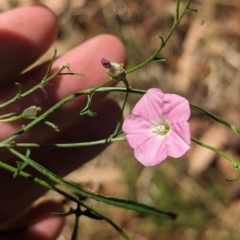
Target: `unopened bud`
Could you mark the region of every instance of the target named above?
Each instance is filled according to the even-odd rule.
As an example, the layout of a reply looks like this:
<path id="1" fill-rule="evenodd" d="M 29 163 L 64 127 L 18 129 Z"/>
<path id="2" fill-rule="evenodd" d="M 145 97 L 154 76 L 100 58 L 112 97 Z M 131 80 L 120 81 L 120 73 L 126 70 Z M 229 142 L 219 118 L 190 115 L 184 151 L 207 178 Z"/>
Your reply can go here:
<path id="1" fill-rule="evenodd" d="M 103 66 L 103 67 L 107 68 L 106 73 L 107 74 L 112 78 L 118 81 L 121 81 L 126 79 L 126 73 L 122 63 L 119 63 L 111 62 L 104 58 L 102 58 L 101 62 Z"/>
<path id="2" fill-rule="evenodd" d="M 23 118 L 27 118 L 30 119 L 36 116 L 39 111 L 41 111 L 41 107 L 32 106 L 28 108 L 23 111 L 22 116 Z"/>
<path id="3" fill-rule="evenodd" d="M 112 67 L 111 63 L 106 59 L 104 58 L 102 58 L 101 62 L 103 66 L 103 67 L 108 68 L 108 69 Z"/>

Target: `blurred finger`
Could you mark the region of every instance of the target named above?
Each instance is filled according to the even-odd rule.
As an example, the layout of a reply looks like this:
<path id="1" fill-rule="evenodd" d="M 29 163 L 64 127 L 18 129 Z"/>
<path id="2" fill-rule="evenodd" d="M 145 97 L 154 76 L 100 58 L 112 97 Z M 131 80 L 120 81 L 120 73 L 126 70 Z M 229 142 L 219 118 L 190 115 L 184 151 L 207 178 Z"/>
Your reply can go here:
<path id="1" fill-rule="evenodd" d="M 65 143 L 91 141 L 106 138 L 112 134 L 119 119 L 120 110 L 117 104 L 113 101 L 108 100 L 91 109 L 98 114 L 94 117 L 82 116 L 74 121 L 70 128 L 66 129 L 57 139 L 53 139 L 52 142 Z M 0 168 L 0 190 L 1 194 L 0 203 L 1 208 L 0 223 L 5 221 L 24 209 L 33 201 L 43 194 L 47 189 L 37 185 L 30 179 L 24 179 L 20 177 L 14 178 L 13 179 L 12 174 Z M 93 158 L 97 154 L 104 149 L 108 145 L 104 144 L 102 145 L 77 148 L 48 148 L 32 149 L 30 157 L 51 171 L 58 175 L 63 176 L 75 169 L 85 162 Z M 31 173 L 35 176 L 42 178 L 44 176 L 35 171 L 31 168 L 27 166 L 26 171 Z M 12 204 L 11 207 L 5 208 L 4 203 L 11 203 L 12 199 L 17 199 L 17 204 Z M 16 166 L 16 158 L 14 158 L 9 162 L 14 166 Z"/>
<path id="2" fill-rule="evenodd" d="M 15 221 L 8 224 L 1 228 L 1 235 L 0 240 L 17 240 L 15 239 L 22 240 L 55 240 L 60 233 L 64 225 L 65 221 L 64 217 L 56 216 L 52 215 L 51 212 L 64 212 L 62 205 L 52 201 L 46 201 L 30 209 L 15 220 Z"/>
<path id="3" fill-rule="evenodd" d="M 14 76 L 27 67 L 40 57 L 50 46 L 53 42 L 57 35 L 58 29 L 56 16 L 46 7 L 39 5 L 25 7 L 19 8 L 6 12 L 0 14 L 0 64 L 0 70 L 1 74 L 0 79 L 0 84 L 8 82 L 10 77 Z"/>
<path id="4" fill-rule="evenodd" d="M 17 112 L 21 113 L 24 109 L 33 105 L 42 107 L 43 111 L 50 107 L 63 98 L 78 91 L 96 86 L 108 78 L 100 62 L 102 57 L 104 56 L 114 61 L 126 63 L 126 53 L 123 45 L 118 39 L 110 35 L 101 35 L 90 40 L 57 59 L 53 66 L 53 70 L 59 69 L 63 64 L 70 63 L 72 72 L 80 72 L 85 74 L 85 77 L 79 78 L 75 76 L 62 76 L 52 81 L 50 86 L 46 88 L 48 95 L 47 100 L 45 97 L 41 89 L 35 92 L 29 96 L 20 100 L 1 111 L 2 113 L 11 112 Z M 48 119 L 52 121 L 62 129 L 70 124 L 77 116 L 81 108 L 84 108 L 84 103 L 86 98 L 78 97 L 60 108 L 57 112 L 52 114 Z M 23 75 L 15 80 L 20 82 L 25 90 L 39 83 L 46 72 L 47 64 L 44 64 Z M 0 124 L 1 133 L 0 140 L 5 139 L 21 128 L 28 121 L 20 121 L 13 123 L 4 123 Z M 40 141 L 55 133 L 47 128 L 39 127 L 41 128 L 34 128 L 34 133 L 31 134 L 34 136 L 34 141 Z M 3 101 L 9 99 L 10 97 L 9 93 L 12 92 L 12 86 L 8 86 L 0 97 Z M 102 95 L 97 95 L 94 101 L 97 102 L 102 100 Z M 21 141 L 27 137 L 31 137 L 30 131 L 20 139 Z M 78 112 L 76 116 L 76 111 Z"/>

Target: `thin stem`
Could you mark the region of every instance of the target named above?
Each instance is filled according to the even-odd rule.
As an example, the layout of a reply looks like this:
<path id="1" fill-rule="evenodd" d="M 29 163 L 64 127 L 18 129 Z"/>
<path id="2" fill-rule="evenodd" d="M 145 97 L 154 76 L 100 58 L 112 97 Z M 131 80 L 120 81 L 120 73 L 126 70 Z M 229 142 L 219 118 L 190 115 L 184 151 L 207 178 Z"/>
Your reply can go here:
<path id="1" fill-rule="evenodd" d="M 19 98 L 20 98 L 21 93 L 22 89 L 20 83 L 16 82 L 15 84 L 17 85 L 19 89 L 18 90 L 17 94 L 11 99 L 7 101 L 2 104 L 0 104 L 0 108 L 2 108 L 8 105 L 9 105 L 14 102 Z"/>
<path id="2" fill-rule="evenodd" d="M 121 109 L 119 120 L 117 124 L 113 134 L 110 136 L 113 137 L 117 136 L 122 122 L 123 113 L 128 99 L 129 92 L 127 91 L 125 95 L 125 98 L 122 106 Z M 125 85 L 127 90 L 130 90 L 131 89 L 129 85 L 128 81 L 125 77 L 125 81 L 124 79 L 123 81 Z"/>
<path id="3" fill-rule="evenodd" d="M 45 118 L 52 113 L 57 109 L 68 102 L 77 97 L 84 95 L 88 95 L 92 93 L 98 89 L 111 81 L 111 79 L 110 79 L 99 85 L 94 88 L 84 90 L 68 96 L 55 104 L 55 105 L 50 108 L 45 112 L 32 121 L 28 124 L 22 128 L 17 132 L 2 142 L 3 143 L 9 143 L 11 142 L 19 136 L 23 134 L 23 133 L 27 131 Z"/>
<path id="4" fill-rule="evenodd" d="M 50 81 L 56 77 L 59 76 L 59 75 L 63 70 L 67 68 L 68 69 L 69 69 L 69 65 L 63 65 L 59 70 L 52 75 L 45 79 L 44 77 L 43 79 L 40 83 L 36 85 L 32 88 L 20 95 L 20 97 L 24 97 L 28 95 L 38 89 L 42 87 L 48 83 Z"/>
<path id="5" fill-rule="evenodd" d="M 199 141 L 197 139 L 191 138 L 191 140 L 199 145 L 216 153 L 222 156 L 226 159 L 232 164 L 235 169 L 236 173 L 234 178 L 230 178 L 226 177 L 226 180 L 229 181 L 234 181 L 238 180 L 239 176 L 240 168 L 240 163 L 236 161 L 231 157 L 222 151 L 218 149 L 206 144 Z"/>
<path id="6" fill-rule="evenodd" d="M 75 219 L 73 232 L 71 238 L 71 240 L 77 240 L 78 238 L 79 223 L 79 221 L 80 215 L 79 217 L 76 213 L 75 215 Z"/>
<path id="7" fill-rule="evenodd" d="M 56 58 L 57 54 L 57 50 L 55 47 L 54 52 L 52 59 L 51 59 L 46 73 L 42 81 L 40 82 L 44 82 L 47 78 L 52 68 L 52 66 Z"/>
<path id="8" fill-rule="evenodd" d="M 199 145 L 216 153 L 222 156 L 230 162 L 232 163 L 232 164 L 235 168 L 239 168 L 239 165 L 240 163 L 236 161 L 230 156 L 224 152 L 218 149 L 206 144 L 201 142 L 198 140 L 194 138 L 191 138 L 191 140 Z"/>
<path id="9" fill-rule="evenodd" d="M 28 143 L 0 143 L 0 148 L 12 147 L 29 148 L 38 148 L 42 147 L 55 148 L 72 148 L 85 147 L 98 145 L 111 143 L 119 141 L 125 141 L 126 139 L 126 137 L 121 137 L 115 138 L 117 137 L 111 138 L 113 137 L 108 137 L 110 138 L 100 140 L 87 142 L 73 143 L 64 143 L 46 144 Z"/>
<path id="10" fill-rule="evenodd" d="M 171 29 L 167 35 L 165 39 L 164 40 L 161 36 L 160 38 L 162 41 L 160 45 L 157 50 L 153 53 L 154 54 L 147 59 L 147 60 L 140 64 L 126 71 L 127 75 L 128 74 L 144 66 L 153 61 L 156 57 L 161 51 L 163 49 L 170 38 L 178 25 L 180 24 L 180 22 L 185 15 L 188 11 L 191 1 L 192 0 L 188 0 L 187 4 L 183 12 L 180 16 L 181 17 L 177 17 L 173 24 Z M 180 2 L 179 0 L 177 1 Z"/>
<path id="11" fill-rule="evenodd" d="M 182 0 L 177 0 L 176 13 L 176 19 L 175 22 L 179 17 L 180 5 L 180 1 Z"/>
<path id="12" fill-rule="evenodd" d="M 20 115 L 13 116 L 9 118 L 0 119 L 0 121 L 1 123 L 8 122 L 16 121 L 23 118 L 22 115 L 23 114 L 18 114 Z"/>
<path id="13" fill-rule="evenodd" d="M 232 130 L 237 133 L 240 133 L 240 128 L 239 128 L 223 119 L 210 113 L 206 111 L 201 108 L 194 105 L 190 104 L 191 109 L 192 109 L 200 113 L 202 113 L 210 117 L 216 121 L 226 126 Z"/>

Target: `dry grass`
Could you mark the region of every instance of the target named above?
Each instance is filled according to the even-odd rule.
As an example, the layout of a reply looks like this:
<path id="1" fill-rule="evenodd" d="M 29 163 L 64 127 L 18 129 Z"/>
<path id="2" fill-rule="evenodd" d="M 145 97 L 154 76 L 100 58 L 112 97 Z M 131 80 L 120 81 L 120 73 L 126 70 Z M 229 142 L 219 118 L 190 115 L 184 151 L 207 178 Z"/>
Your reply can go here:
<path id="1" fill-rule="evenodd" d="M 224 159 L 193 144 L 191 150 L 180 160 L 171 160 L 153 169 L 144 169 L 135 160 L 131 151 L 125 143 L 117 143 L 111 145 L 108 149 L 94 160 L 68 176 L 70 180 L 84 184 L 92 190 L 104 194 L 135 199 L 167 210 L 178 212 L 179 216 L 175 221 L 165 221 L 116 208 L 86 200 L 102 212 L 109 216 L 127 232 L 133 239 L 140 240 L 170 240 L 215 239 L 219 240 L 238 239 L 240 229 L 238 225 L 240 216 L 240 182 L 226 182 L 225 177 L 234 177 L 235 172 L 232 166 Z M 178 93 L 188 98 L 191 103 L 220 116 L 240 127 L 240 107 L 239 103 L 240 87 L 240 2 L 236 0 L 200 0 L 193 2 L 192 7 L 200 9 L 205 17 L 205 24 L 201 26 L 197 14 L 192 13 L 185 17 L 167 45 L 160 55 L 168 59 L 167 63 L 153 63 L 130 75 L 129 78 L 132 86 L 146 89 L 150 87 L 159 87 L 165 91 Z M 59 36 L 54 45 L 61 54 L 76 45 L 93 36 L 102 33 L 111 33 L 118 36 L 124 42 L 129 54 L 129 66 L 133 66 L 148 58 L 160 43 L 155 35 L 166 35 L 170 28 L 175 14 L 175 1 L 171 0 L 156 1 L 152 0 L 119 1 L 109 0 L 90 1 L 80 0 L 65 1 L 51 0 L 45 1 L 38 0 L 51 8 L 59 17 L 60 27 Z M 221 149 L 232 155 L 238 161 L 240 157 L 239 136 L 205 117 L 193 112 L 190 122 L 192 136 Z M 80 239 L 93 240 L 121 239 L 114 229 L 104 222 L 82 218 L 80 222 Z M 4 11 L 14 6 L 32 4 L 34 0 L 1 0 L 0 5 L 0 11 Z M 73 220 L 69 218 L 68 223 L 59 239 L 70 239 Z M 137 100 L 136 96 L 131 96 L 128 107 L 129 110 Z M 51 49 L 42 60 L 50 57 L 53 51 Z M 119 94 L 114 97 L 122 101 Z M 71 203 L 66 202 L 67 206 Z"/>

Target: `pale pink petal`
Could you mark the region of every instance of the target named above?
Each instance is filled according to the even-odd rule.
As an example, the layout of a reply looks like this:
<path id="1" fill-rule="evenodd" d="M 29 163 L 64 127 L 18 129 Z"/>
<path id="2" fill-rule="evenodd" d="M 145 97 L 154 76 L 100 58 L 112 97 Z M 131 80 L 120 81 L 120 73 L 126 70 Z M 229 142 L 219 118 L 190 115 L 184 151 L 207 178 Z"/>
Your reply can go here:
<path id="1" fill-rule="evenodd" d="M 153 89 L 149 89 L 137 103 L 134 108 L 132 112 L 133 114 L 142 118 L 150 122 L 152 122 L 152 124 L 155 124 L 157 119 L 161 118 L 162 114 L 163 106 L 163 100 L 164 94 L 161 90 L 156 88 L 151 88 Z"/>
<path id="2" fill-rule="evenodd" d="M 182 123 L 171 124 L 171 128 L 173 132 L 174 131 L 177 135 L 178 134 L 179 137 L 189 145 L 190 145 L 191 140 L 190 137 L 190 127 L 188 122 L 180 122 Z"/>
<path id="3" fill-rule="evenodd" d="M 127 134 L 140 133 L 151 133 L 152 124 L 146 120 L 141 118 L 141 117 L 133 115 L 135 114 L 130 114 L 125 120 L 122 127 L 123 131 L 127 136 Z"/>
<path id="4" fill-rule="evenodd" d="M 145 134 L 147 133 L 134 133 L 136 134 L 132 133 L 134 134 L 127 134 L 126 137 L 130 146 L 135 149 L 136 148 L 137 148 L 143 144 L 146 144 L 150 141 L 148 140 L 156 137 L 151 133 Z M 152 151 L 152 148 L 151 149 Z M 148 150 L 149 152 L 149 149 Z"/>
<path id="5" fill-rule="evenodd" d="M 190 145 L 183 140 L 178 134 L 173 131 L 172 131 L 166 136 L 167 148 L 167 152 L 168 156 L 176 158 L 180 157 L 185 154 L 185 153 L 188 149 L 189 151 Z"/>
<path id="6" fill-rule="evenodd" d="M 153 135 L 151 135 L 151 137 L 141 143 L 138 147 L 134 149 L 134 154 L 137 160 L 143 164 L 145 166 L 154 166 L 159 164 L 166 159 L 167 155 L 167 150 L 165 140 L 164 138 L 159 138 Z"/>
<path id="7" fill-rule="evenodd" d="M 189 102 L 184 98 L 175 94 L 165 94 L 164 99 L 164 105 L 163 112 L 166 117 L 170 123 L 175 122 L 179 122 L 186 121 L 189 119 L 190 115 L 190 111 Z"/>

